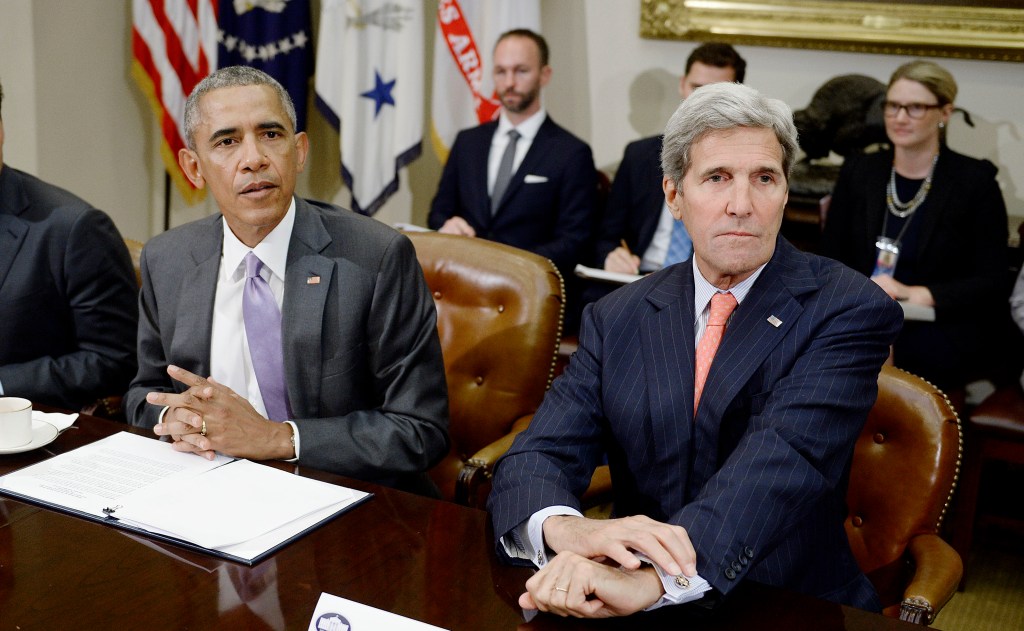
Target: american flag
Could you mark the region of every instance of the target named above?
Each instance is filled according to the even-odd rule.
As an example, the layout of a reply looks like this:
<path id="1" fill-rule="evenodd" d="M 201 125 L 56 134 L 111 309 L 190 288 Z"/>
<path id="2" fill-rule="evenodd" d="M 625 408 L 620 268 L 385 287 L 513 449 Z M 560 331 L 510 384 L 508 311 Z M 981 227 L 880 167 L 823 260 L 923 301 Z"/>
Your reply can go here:
<path id="1" fill-rule="evenodd" d="M 195 85 L 217 67 L 217 46 L 218 32 L 216 0 L 132 0 L 133 20 L 132 38 L 133 56 L 133 74 L 140 87 L 148 98 L 161 127 L 162 139 L 160 152 L 166 168 L 185 198 L 191 203 L 203 196 L 191 184 L 180 170 L 177 157 L 179 150 L 185 147 L 183 119 L 185 101 Z"/>

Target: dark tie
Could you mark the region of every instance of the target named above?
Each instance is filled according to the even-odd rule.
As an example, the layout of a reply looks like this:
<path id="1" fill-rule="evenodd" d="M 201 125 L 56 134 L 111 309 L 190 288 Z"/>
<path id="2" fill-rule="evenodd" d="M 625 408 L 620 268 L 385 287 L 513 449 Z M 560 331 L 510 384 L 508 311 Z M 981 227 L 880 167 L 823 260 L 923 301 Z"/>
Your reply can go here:
<path id="1" fill-rule="evenodd" d="M 688 234 L 682 221 L 678 220 L 673 220 L 673 224 L 668 251 L 663 266 L 664 267 L 687 260 L 690 256 L 692 252 L 692 242 Z"/>
<path id="2" fill-rule="evenodd" d="M 491 198 L 491 211 L 492 215 L 496 213 L 502 198 L 509 184 L 513 174 L 513 165 L 517 142 L 521 135 L 514 129 L 508 132 L 509 140 L 500 162 Z"/>
<path id="3" fill-rule="evenodd" d="M 694 392 L 694 415 L 696 413 L 700 398 L 714 358 L 723 336 L 728 319 L 737 305 L 737 299 L 730 293 L 724 293 L 716 292 L 711 299 L 709 320 L 703 335 L 697 346 Z"/>
<path id="4" fill-rule="evenodd" d="M 283 421 L 288 419 L 288 404 L 284 372 L 281 324 L 281 314 L 268 283 L 259 273 L 264 264 L 252 251 L 245 256 L 246 281 L 243 293 L 243 317 L 253 366 L 269 420 Z"/>

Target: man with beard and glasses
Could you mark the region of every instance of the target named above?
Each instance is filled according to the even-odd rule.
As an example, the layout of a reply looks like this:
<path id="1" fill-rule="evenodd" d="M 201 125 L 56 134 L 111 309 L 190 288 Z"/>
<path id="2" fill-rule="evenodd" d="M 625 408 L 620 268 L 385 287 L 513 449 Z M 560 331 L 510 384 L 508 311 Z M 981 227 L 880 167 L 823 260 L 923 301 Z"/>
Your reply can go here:
<path id="1" fill-rule="evenodd" d="M 516 28 L 500 36 L 494 50 L 494 88 L 501 102 L 499 119 L 459 133 L 453 145 L 432 204 L 427 224 L 441 232 L 488 239 L 525 249 L 550 259 L 566 274 L 581 260 L 592 231 L 597 176 L 590 147 L 554 122 L 541 104 L 540 91 L 550 81 L 552 70 L 548 63 L 548 47 L 544 38 L 530 30 Z"/>

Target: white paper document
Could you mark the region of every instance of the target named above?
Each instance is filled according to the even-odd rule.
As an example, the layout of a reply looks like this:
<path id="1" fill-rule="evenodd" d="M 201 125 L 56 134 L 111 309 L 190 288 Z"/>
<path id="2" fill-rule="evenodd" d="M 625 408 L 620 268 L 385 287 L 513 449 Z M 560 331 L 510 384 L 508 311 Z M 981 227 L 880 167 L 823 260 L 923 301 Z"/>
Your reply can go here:
<path id="1" fill-rule="evenodd" d="M 904 312 L 904 316 L 905 320 L 927 321 L 931 322 L 935 321 L 935 308 L 916 304 L 905 301 L 898 301 Z"/>
<path id="2" fill-rule="evenodd" d="M 0 477 L 0 489 L 59 508 L 68 508 L 110 522 L 117 520 L 118 525 L 180 540 L 250 562 L 369 495 L 363 492 L 298 476 L 260 464 L 218 456 L 212 462 L 192 454 L 174 451 L 168 443 L 124 432 Z"/>
<path id="3" fill-rule="evenodd" d="M 444 629 L 326 593 L 322 593 L 319 599 L 307 631 L 356 631 L 368 629 L 386 629 L 390 631 L 445 631 Z"/>
<path id="4" fill-rule="evenodd" d="M 573 272 L 578 276 L 584 278 L 599 280 L 612 283 L 625 284 L 633 282 L 642 278 L 644 276 L 637 274 L 630 274 L 606 271 L 602 269 L 584 266 L 577 264 Z"/>
<path id="5" fill-rule="evenodd" d="M 212 461 L 189 454 L 174 451 L 169 444 L 124 432 L 104 439 L 11 473 L 0 478 L 0 487 L 36 499 L 100 517 L 106 517 L 103 508 L 115 508 L 122 498 L 136 491 L 144 491 L 164 479 L 173 478 L 180 484 L 187 484 L 190 478 L 232 461 L 230 458 L 219 456 Z"/>
<path id="6" fill-rule="evenodd" d="M 392 227 L 397 230 L 408 232 L 434 232 L 431 229 L 421 226 L 409 223 L 402 222 L 394 223 Z"/>

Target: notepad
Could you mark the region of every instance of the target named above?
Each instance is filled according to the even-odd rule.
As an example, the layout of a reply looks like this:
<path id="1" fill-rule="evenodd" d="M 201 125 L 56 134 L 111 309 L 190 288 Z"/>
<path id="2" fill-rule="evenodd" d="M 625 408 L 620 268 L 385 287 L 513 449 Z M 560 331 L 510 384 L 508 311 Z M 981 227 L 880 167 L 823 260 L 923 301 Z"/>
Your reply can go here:
<path id="1" fill-rule="evenodd" d="M 627 284 L 633 282 L 642 278 L 642 275 L 613 272 L 577 264 L 574 270 L 575 274 L 580 277 L 585 278 L 620 284 Z"/>

